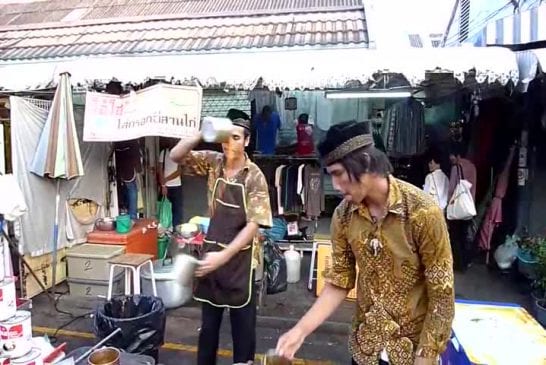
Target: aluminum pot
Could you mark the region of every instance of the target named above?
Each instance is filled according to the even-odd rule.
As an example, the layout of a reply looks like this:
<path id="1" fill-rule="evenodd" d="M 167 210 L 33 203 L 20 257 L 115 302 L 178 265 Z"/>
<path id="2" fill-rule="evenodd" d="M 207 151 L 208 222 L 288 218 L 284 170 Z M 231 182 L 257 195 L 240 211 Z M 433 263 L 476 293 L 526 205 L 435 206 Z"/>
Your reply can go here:
<path id="1" fill-rule="evenodd" d="M 204 117 L 204 118 L 201 124 L 201 129 L 204 141 L 210 143 L 220 143 L 227 142 L 231 136 L 233 131 L 233 125 L 231 120 L 227 118 L 208 117 Z"/>
<path id="2" fill-rule="evenodd" d="M 191 301 L 193 294 L 192 285 L 184 285 L 176 278 L 174 260 L 156 260 L 153 265 L 154 269 L 154 276 L 156 283 L 157 294 L 162 300 L 166 308 L 170 309 L 179 307 Z M 142 270 L 141 274 L 142 282 L 142 293 L 151 295 L 153 293 L 152 289 L 151 278 L 149 267 L 145 266 Z"/>
<path id="3" fill-rule="evenodd" d="M 118 349 L 111 347 L 106 347 L 104 348 L 98 349 L 92 352 L 88 359 L 88 365 L 120 365 L 120 352 Z"/>
<path id="4" fill-rule="evenodd" d="M 111 231 L 115 230 L 116 226 L 115 223 L 116 225 L 115 219 L 110 217 L 103 217 L 105 218 L 100 218 L 95 221 L 95 229 L 101 231 Z"/>

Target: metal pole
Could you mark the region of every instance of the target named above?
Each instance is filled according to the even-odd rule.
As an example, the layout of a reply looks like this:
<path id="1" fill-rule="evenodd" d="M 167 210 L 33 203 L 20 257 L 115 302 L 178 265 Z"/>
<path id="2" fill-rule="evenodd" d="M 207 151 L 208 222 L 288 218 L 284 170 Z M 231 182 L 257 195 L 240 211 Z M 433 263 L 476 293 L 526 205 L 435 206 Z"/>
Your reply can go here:
<path id="1" fill-rule="evenodd" d="M 55 295 L 56 278 L 57 260 L 57 253 L 59 233 L 59 218 L 60 196 L 60 179 L 57 179 L 56 184 L 56 197 L 55 212 L 54 235 L 53 239 L 52 262 L 52 275 L 51 294 Z"/>

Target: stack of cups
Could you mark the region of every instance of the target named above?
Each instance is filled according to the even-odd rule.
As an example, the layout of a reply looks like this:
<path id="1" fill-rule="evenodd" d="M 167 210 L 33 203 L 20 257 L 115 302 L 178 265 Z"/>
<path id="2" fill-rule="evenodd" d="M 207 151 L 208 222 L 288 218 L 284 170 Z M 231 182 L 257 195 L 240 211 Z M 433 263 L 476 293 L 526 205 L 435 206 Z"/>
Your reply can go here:
<path id="1" fill-rule="evenodd" d="M 33 350 L 32 341 L 31 312 L 25 311 L 17 311 L 15 281 L 13 278 L 4 276 L 4 271 L 0 269 L 0 353 L 0 365 L 15 364 L 24 364 L 29 363 L 26 359 L 38 350 Z M 0 256 L 1 262 L 4 257 Z"/>

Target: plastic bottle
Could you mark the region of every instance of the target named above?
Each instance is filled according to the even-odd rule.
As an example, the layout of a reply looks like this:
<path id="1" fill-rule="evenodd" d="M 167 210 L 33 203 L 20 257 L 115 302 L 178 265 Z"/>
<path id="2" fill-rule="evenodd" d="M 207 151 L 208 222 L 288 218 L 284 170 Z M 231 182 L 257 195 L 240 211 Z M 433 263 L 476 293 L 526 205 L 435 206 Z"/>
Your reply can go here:
<path id="1" fill-rule="evenodd" d="M 301 266 L 301 257 L 299 253 L 295 250 L 293 245 L 290 245 L 289 250 L 284 253 L 285 258 L 287 267 L 287 283 L 296 283 L 300 280 Z"/>

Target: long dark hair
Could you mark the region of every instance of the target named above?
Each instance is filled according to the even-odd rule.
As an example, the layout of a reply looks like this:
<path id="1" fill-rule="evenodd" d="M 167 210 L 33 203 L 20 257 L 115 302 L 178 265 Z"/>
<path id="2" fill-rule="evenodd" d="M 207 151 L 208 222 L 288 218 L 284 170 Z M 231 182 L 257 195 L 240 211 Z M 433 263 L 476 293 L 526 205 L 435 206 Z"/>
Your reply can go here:
<path id="1" fill-rule="evenodd" d="M 373 146 L 368 146 L 356 150 L 346 155 L 339 160 L 334 162 L 342 165 L 347 172 L 351 180 L 359 180 L 361 176 L 367 173 L 386 177 L 393 172 L 393 168 L 386 154 L 379 150 Z"/>

